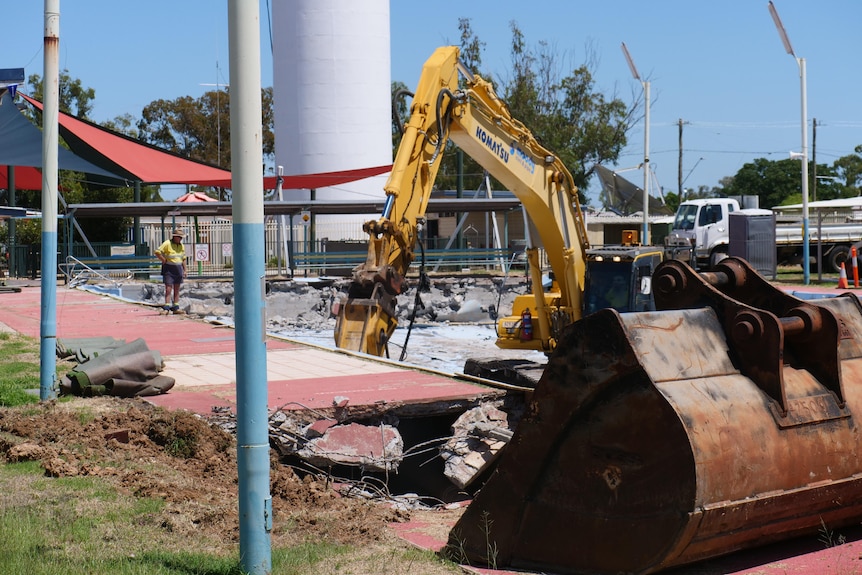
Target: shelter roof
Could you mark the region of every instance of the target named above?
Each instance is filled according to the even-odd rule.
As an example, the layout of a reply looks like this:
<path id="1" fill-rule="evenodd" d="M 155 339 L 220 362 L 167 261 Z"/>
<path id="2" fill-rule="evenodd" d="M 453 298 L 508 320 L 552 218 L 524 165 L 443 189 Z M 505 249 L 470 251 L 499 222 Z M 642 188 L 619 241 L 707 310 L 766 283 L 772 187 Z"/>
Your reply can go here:
<path id="1" fill-rule="evenodd" d="M 15 185 L 16 190 L 40 190 L 42 187 L 42 175 L 38 168 L 21 166 L 14 167 Z M 8 166 L 3 164 L 0 168 L 0 188 L 9 190 Z"/>
<path id="2" fill-rule="evenodd" d="M 177 203 L 183 203 L 206 202 L 213 202 L 218 200 L 209 196 L 202 192 L 189 192 L 179 197 L 174 201 Z"/>
<path id="3" fill-rule="evenodd" d="M 809 201 L 807 206 L 811 209 L 838 209 L 843 208 L 858 209 L 862 209 L 862 197 L 853 197 L 849 198 L 842 198 L 830 200 Z M 771 209 L 775 210 L 801 210 L 804 204 L 795 204 L 789 205 L 776 206 Z"/>
<path id="4" fill-rule="evenodd" d="M 2 185 L 8 186 L 6 166 L 16 166 L 16 189 L 42 189 L 41 173 L 34 169 L 43 166 L 42 131 L 21 113 L 8 92 L 4 92 L 0 98 L 0 165 L 2 165 Z M 96 165 L 78 156 L 62 146 L 58 146 L 58 165 L 60 169 L 75 171 L 98 176 L 111 180 L 116 185 L 122 185 L 122 181 L 112 172 Z"/>
<path id="5" fill-rule="evenodd" d="M 98 166 L 129 181 L 139 181 L 149 184 L 175 183 L 228 188 L 232 187 L 231 172 L 209 164 L 189 159 L 108 129 L 88 121 L 60 112 L 59 117 L 59 127 L 62 137 L 75 153 Z M 389 172 L 392 165 L 381 166 L 332 172 L 287 176 L 282 176 L 282 190 L 313 189 L 339 185 Z M 278 176 L 264 178 L 263 188 L 269 190 L 276 189 Z M 29 103 L 41 111 L 43 104 L 30 97 L 20 94 Z"/>
<path id="6" fill-rule="evenodd" d="M 40 216 L 41 214 L 38 212 L 21 207 L 16 207 L 0 206 L 0 220 L 3 220 L 11 218 L 19 218 Z"/>
<path id="7" fill-rule="evenodd" d="M 211 180 L 223 180 L 230 181 L 230 172 L 215 166 L 191 160 L 119 133 L 107 129 L 91 122 L 60 112 L 59 117 L 60 134 L 72 150 L 81 157 L 129 181 L 139 181 L 150 184 L 172 183 L 210 185 L 203 182 Z M 26 101 L 41 111 L 42 103 L 21 93 Z"/>

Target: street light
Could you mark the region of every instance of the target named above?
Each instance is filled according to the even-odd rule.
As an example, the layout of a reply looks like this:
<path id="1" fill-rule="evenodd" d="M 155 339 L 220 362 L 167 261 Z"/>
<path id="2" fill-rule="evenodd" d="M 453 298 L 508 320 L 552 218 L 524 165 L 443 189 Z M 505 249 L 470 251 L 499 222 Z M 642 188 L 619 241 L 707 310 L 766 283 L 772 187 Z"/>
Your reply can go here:
<path id="1" fill-rule="evenodd" d="M 801 158 L 801 175 L 803 214 L 803 280 L 806 285 L 810 283 L 809 240 L 808 177 L 808 145 L 807 122 L 807 102 L 806 69 L 805 59 L 796 56 L 773 2 L 769 0 L 768 8 L 787 53 L 794 57 L 799 69 L 801 88 L 801 143 L 802 147 Z"/>
<path id="2" fill-rule="evenodd" d="M 641 81 L 644 91 L 644 99 L 645 113 L 644 120 L 645 124 L 644 133 L 644 155 L 643 168 L 644 172 L 643 195 L 643 238 L 642 242 L 645 246 L 650 244 L 649 220 L 649 127 L 650 123 L 649 119 L 650 107 L 650 81 L 642 80 L 624 42 L 621 45 L 625 57 L 634 79 Z"/>

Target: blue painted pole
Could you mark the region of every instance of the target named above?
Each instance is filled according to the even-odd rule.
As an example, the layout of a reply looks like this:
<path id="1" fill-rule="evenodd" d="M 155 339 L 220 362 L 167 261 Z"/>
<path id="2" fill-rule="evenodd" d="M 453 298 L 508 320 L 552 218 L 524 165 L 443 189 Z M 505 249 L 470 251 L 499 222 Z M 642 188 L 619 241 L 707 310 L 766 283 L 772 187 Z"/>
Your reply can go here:
<path id="1" fill-rule="evenodd" d="M 41 212 L 42 210 L 40 341 L 40 400 L 44 401 L 56 398 L 58 389 L 56 378 L 56 341 L 57 337 L 56 320 L 57 256 L 58 148 L 59 88 L 59 0 L 44 0 L 44 63 L 43 86 L 44 98 L 43 115 L 43 159 Z"/>
<path id="2" fill-rule="evenodd" d="M 263 166 L 259 1 L 255 0 L 228 0 L 228 15 L 230 54 L 232 179 L 234 260 L 237 394 L 237 419 L 240 543 L 241 569 L 251 575 L 271 574 L 271 551 L 272 505 L 269 484 L 269 436 L 267 394 L 265 334 L 265 250 L 262 164 Z"/>

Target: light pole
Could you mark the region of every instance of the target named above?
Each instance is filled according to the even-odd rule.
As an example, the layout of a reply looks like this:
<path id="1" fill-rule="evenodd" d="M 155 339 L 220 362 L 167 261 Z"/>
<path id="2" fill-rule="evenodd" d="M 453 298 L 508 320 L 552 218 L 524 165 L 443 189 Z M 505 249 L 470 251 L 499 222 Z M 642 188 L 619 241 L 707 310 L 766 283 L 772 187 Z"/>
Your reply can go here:
<path id="1" fill-rule="evenodd" d="M 644 172 L 643 189 L 643 224 L 642 245 L 650 245 L 649 218 L 649 129 L 650 123 L 649 119 L 650 109 L 650 81 L 642 80 L 624 42 L 622 42 L 621 47 L 629 67 L 634 78 L 642 83 L 644 91 L 644 103 L 645 109 L 644 122 L 645 126 L 644 131 L 644 155 L 643 168 Z"/>
<path id="2" fill-rule="evenodd" d="M 807 121 L 807 101 L 806 68 L 805 59 L 796 56 L 773 2 L 769 0 L 768 8 L 787 53 L 794 57 L 798 65 L 800 77 L 801 91 L 801 133 L 802 157 L 801 178 L 803 214 L 803 255 L 802 259 L 803 269 L 803 280 L 805 285 L 810 284 L 810 271 L 809 218 L 808 195 L 808 144 Z"/>

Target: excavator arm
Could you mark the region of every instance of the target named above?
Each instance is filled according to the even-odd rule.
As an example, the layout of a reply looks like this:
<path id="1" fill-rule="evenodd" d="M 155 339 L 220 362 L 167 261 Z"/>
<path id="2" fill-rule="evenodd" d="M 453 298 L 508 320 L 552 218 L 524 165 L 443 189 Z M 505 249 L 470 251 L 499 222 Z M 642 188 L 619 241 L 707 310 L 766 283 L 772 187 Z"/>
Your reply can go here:
<path id="1" fill-rule="evenodd" d="M 565 325 L 580 318 L 585 269 L 586 233 L 573 179 L 559 158 L 543 147 L 522 123 L 513 118 L 489 82 L 469 72 L 458 60 L 458 47 L 440 47 L 425 63 L 390 176 L 385 186 L 386 200 L 381 218 L 364 223 L 363 230 L 370 235 L 367 261 L 356 268 L 346 300 L 339 307 L 335 334 L 336 346 L 376 355 L 385 355 L 388 341 L 397 326 L 395 298 L 407 289 L 405 276 L 414 258 L 414 251 L 446 143 L 452 141 L 516 195 L 528 214 L 540 244 L 544 248 L 560 289 L 554 298 L 545 297 L 540 282 L 533 281 L 537 327 L 534 347 L 549 350 L 554 347 L 552 324 Z M 459 70 L 464 79 L 464 86 L 459 88 Z"/>

